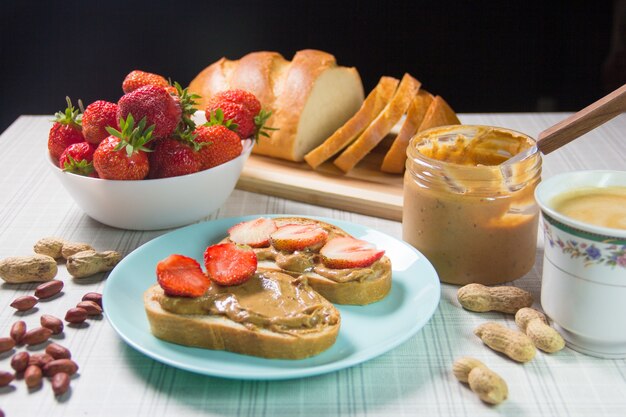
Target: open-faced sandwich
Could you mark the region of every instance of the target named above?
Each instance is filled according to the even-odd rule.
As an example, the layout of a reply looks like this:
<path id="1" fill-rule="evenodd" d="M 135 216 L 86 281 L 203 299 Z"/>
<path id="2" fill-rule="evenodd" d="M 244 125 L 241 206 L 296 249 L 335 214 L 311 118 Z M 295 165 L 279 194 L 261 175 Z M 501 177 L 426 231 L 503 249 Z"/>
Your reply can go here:
<path id="1" fill-rule="evenodd" d="M 332 303 L 343 304 L 364 305 L 379 301 L 387 295 L 391 287 L 391 263 L 385 252 L 369 242 L 355 238 L 336 226 L 315 219 L 295 217 L 262 218 L 262 217 L 235 225 L 228 230 L 229 235 L 225 241 L 251 246 L 257 254 L 260 268 L 281 271 L 296 277 L 305 276 L 311 287 Z"/>
<path id="2" fill-rule="evenodd" d="M 336 308 L 311 288 L 305 278 L 298 279 L 279 271 L 257 270 L 256 254 L 251 248 L 228 243 L 223 243 L 208 247 L 205 253 L 206 275 L 195 259 L 180 255 L 171 255 L 157 264 L 157 284 L 152 286 L 144 293 L 144 305 L 153 335 L 161 339 L 181 345 L 228 351 L 267 358 L 300 359 L 321 353 L 334 344 L 340 327 L 340 315 Z"/>
<path id="3" fill-rule="evenodd" d="M 156 267 L 157 283 L 144 292 L 144 304 L 152 334 L 161 339 L 182 345 L 228 351 L 267 358 L 300 359 L 321 353 L 335 343 L 341 323 L 340 313 L 330 302 L 349 304 L 367 304 L 382 299 L 389 291 L 391 284 L 391 265 L 389 259 L 371 243 L 354 238 L 335 226 L 312 219 L 289 217 L 271 219 L 262 217 L 229 228 L 229 236 L 219 243 L 208 247 L 204 253 L 204 269 L 195 259 L 176 253 L 160 261 Z"/>

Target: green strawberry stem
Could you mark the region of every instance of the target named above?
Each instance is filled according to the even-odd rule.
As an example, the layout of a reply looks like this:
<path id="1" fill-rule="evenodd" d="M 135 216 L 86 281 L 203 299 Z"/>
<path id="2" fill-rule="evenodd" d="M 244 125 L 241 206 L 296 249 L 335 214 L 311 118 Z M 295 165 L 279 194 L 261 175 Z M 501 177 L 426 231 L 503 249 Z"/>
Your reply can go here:
<path id="1" fill-rule="evenodd" d="M 262 109 L 261 110 L 258 115 L 254 116 L 255 132 L 255 142 L 258 143 L 259 137 L 262 136 L 270 138 L 270 134 L 266 131 L 275 131 L 280 129 L 278 128 L 270 127 L 265 125 L 265 124 L 272 114 L 272 111 L 266 111 Z"/>
<path id="2" fill-rule="evenodd" d="M 62 124 L 66 125 L 70 125 L 80 130 L 81 126 L 82 115 L 81 110 L 74 107 L 72 103 L 70 98 L 66 95 L 66 100 L 67 106 L 64 112 L 55 112 L 55 117 L 53 121 Z"/>
<path id="3" fill-rule="evenodd" d="M 213 142 L 198 142 L 195 140 L 198 135 L 195 131 L 195 127 L 191 129 L 191 126 L 183 125 L 182 126 L 179 124 L 176 129 L 174 133 L 172 134 L 172 138 L 186 144 L 194 149 L 196 152 L 201 150 L 202 147 L 210 145 Z"/>
<path id="4" fill-rule="evenodd" d="M 152 135 L 156 124 L 151 125 L 146 128 L 147 121 L 146 117 L 142 118 L 140 122 L 135 127 L 135 121 L 131 113 L 129 113 L 126 119 L 120 117 L 119 124 L 120 129 L 119 131 L 110 126 L 105 127 L 108 133 L 120 139 L 119 143 L 113 150 L 118 151 L 125 149 L 128 157 L 132 156 L 134 152 L 142 151 L 145 152 L 152 152 L 152 150 L 144 146 L 153 139 Z"/>
<path id="5" fill-rule="evenodd" d="M 197 103 L 196 99 L 201 98 L 199 94 L 189 93 L 188 88 L 183 88 L 178 82 L 174 82 L 173 85 L 177 92 L 180 101 L 180 105 L 182 110 L 182 115 L 180 124 L 190 128 L 191 130 L 195 129 L 196 125 L 192 118 L 196 110 Z"/>
<path id="6" fill-rule="evenodd" d="M 66 161 L 63 167 L 63 171 L 69 172 L 80 175 L 86 176 L 90 176 L 94 172 L 94 168 L 93 163 L 86 160 L 85 159 L 78 161 L 71 156 L 72 155 L 67 155 L 68 161 Z"/>
<path id="7" fill-rule="evenodd" d="M 210 112 L 210 116 L 204 126 L 222 125 L 235 132 L 237 132 L 238 124 L 234 123 L 234 119 L 231 119 L 224 121 L 224 114 L 221 108 L 217 108 L 214 112 Z"/>

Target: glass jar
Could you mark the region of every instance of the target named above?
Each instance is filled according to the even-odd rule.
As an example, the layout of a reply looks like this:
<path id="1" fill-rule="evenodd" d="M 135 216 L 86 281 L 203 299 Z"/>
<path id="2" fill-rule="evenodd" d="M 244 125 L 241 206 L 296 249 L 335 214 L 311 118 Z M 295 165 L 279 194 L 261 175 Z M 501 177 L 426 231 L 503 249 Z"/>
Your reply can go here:
<path id="1" fill-rule="evenodd" d="M 462 285 L 470 283 L 493 284 L 511 281 L 521 277 L 531 269 L 535 261 L 539 210 L 534 198 L 534 189 L 540 180 L 541 170 L 541 157 L 536 148 L 526 158 L 512 164 L 500 165 L 508 158 L 535 145 L 534 138 L 508 129 L 485 126 L 455 125 L 426 130 L 413 137 L 407 149 L 407 160 L 404 180 L 403 239 L 415 247 L 427 257 L 434 266 L 442 282 Z"/>

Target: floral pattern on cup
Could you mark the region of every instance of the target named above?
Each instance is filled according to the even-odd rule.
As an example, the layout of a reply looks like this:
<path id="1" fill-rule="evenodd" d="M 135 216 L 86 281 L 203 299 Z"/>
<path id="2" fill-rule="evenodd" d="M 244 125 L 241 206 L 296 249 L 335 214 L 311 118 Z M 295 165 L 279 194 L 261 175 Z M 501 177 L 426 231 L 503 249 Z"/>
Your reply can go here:
<path id="1" fill-rule="evenodd" d="M 562 239 L 555 233 L 553 234 L 552 228 L 544 221 L 544 229 L 546 239 L 552 248 L 559 247 L 564 254 L 568 254 L 573 259 L 582 259 L 585 267 L 592 265 L 604 264 L 613 268 L 618 267 L 626 269 L 626 245 L 617 245 L 613 244 L 598 246 L 594 243 L 589 244 L 571 239 Z"/>

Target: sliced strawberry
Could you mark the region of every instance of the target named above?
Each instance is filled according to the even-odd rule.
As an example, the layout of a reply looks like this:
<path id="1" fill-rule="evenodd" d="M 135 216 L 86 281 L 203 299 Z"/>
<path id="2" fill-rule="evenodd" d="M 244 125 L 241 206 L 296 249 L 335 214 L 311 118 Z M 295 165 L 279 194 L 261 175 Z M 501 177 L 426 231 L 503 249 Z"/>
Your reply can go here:
<path id="1" fill-rule="evenodd" d="M 323 246 L 327 240 L 328 234 L 324 229 L 317 225 L 313 224 L 289 224 L 278 228 L 275 232 L 270 235 L 270 241 L 273 247 L 280 251 L 285 251 L 292 252 L 300 250 L 317 250 Z"/>
<path id="2" fill-rule="evenodd" d="M 349 237 L 338 237 L 330 240 L 320 251 L 323 263 L 326 267 L 334 269 L 359 268 L 370 266 L 384 255 L 385 250 L 377 250 L 375 246 L 369 242 Z"/>
<path id="3" fill-rule="evenodd" d="M 228 229 L 229 237 L 231 241 L 238 244 L 242 244 L 257 248 L 270 246 L 270 234 L 277 230 L 275 222 L 271 219 L 261 217 L 261 218 L 239 223 Z"/>
<path id="4" fill-rule="evenodd" d="M 166 294 L 171 296 L 198 297 L 203 295 L 210 286 L 210 280 L 203 272 L 199 263 L 194 259 L 181 255 L 173 254 L 159 262 L 156 267 L 157 281 Z"/>
<path id="5" fill-rule="evenodd" d="M 254 275 L 257 267 L 257 257 L 255 252 L 249 247 L 237 245 L 233 243 L 223 243 L 207 247 L 204 254 L 204 260 L 207 273 L 210 279 L 219 284 L 227 286 L 240 284 L 246 281 Z"/>

